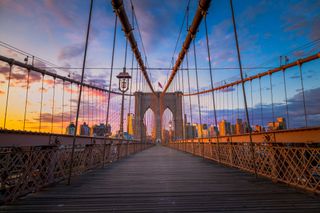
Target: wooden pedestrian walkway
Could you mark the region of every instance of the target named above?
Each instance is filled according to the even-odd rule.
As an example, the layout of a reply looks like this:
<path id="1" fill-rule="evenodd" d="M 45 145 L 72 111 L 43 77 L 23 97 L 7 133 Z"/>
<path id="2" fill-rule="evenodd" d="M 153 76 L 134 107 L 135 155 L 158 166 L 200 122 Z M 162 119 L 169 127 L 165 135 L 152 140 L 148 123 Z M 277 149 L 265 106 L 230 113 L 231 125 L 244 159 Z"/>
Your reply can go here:
<path id="1" fill-rule="evenodd" d="M 16 201 L 13 205 L 0 207 L 0 211 L 9 212 L 180 212 L 265 212 L 319 212 L 320 206 L 320 197 L 299 191 L 282 184 L 274 184 L 269 180 L 262 178 L 257 179 L 252 175 L 233 168 L 226 167 L 213 162 L 165 147 L 158 145 L 129 157 L 104 168 L 92 171 L 86 174 L 72 179 L 72 183 L 69 187 L 64 183 L 60 183 Z"/>

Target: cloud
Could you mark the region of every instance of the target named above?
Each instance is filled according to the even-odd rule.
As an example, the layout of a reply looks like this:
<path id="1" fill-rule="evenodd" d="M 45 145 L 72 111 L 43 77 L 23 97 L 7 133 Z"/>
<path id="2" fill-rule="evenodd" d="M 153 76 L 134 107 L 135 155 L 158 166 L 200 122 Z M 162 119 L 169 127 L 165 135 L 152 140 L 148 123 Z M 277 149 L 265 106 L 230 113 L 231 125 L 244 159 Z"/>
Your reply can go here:
<path id="1" fill-rule="evenodd" d="M 59 60 L 69 60 L 73 58 L 77 57 L 83 54 L 84 50 L 84 49 L 83 45 L 79 44 L 75 44 L 68 46 L 61 49 L 59 54 L 58 57 Z"/>
<path id="2" fill-rule="evenodd" d="M 144 44 L 147 50 L 147 52 L 154 51 L 159 48 L 163 45 L 174 45 L 174 43 L 178 34 L 178 30 L 176 23 L 179 18 L 178 14 L 183 15 L 185 9 L 181 9 L 181 5 L 186 6 L 186 2 L 180 1 L 158 1 L 140 0 L 138 1 L 133 1 L 137 18 L 138 20 Z M 170 13 L 167 12 L 170 11 Z"/>
<path id="3" fill-rule="evenodd" d="M 61 2 L 54 0 L 45 0 L 44 3 L 44 8 L 46 11 L 51 13 L 59 22 L 61 24 L 66 27 L 73 27 L 75 22 L 74 18 L 73 18 L 71 13 L 69 9 L 71 9 L 70 8 L 66 6 L 65 1 L 59 1 Z"/>
<path id="4" fill-rule="evenodd" d="M 285 31 L 295 33 L 299 36 L 307 35 L 311 41 L 312 40 L 319 39 L 320 37 L 320 17 L 318 9 L 320 6 L 320 2 L 316 0 L 310 1 L 298 1 L 297 3 L 293 4 L 289 4 L 289 9 L 290 13 L 286 13 L 284 17 L 282 18 L 284 19 L 286 24 Z"/>
<path id="5" fill-rule="evenodd" d="M 30 73 L 29 79 L 30 77 L 30 82 L 34 82 L 32 83 L 40 81 L 42 78 L 42 74 L 32 71 Z"/>
<path id="6" fill-rule="evenodd" d="M 4 74 L 9 72 L 9 66 L 5 65 L 2 65 L 0 68 L 0 74 L 4 75 Z"/>

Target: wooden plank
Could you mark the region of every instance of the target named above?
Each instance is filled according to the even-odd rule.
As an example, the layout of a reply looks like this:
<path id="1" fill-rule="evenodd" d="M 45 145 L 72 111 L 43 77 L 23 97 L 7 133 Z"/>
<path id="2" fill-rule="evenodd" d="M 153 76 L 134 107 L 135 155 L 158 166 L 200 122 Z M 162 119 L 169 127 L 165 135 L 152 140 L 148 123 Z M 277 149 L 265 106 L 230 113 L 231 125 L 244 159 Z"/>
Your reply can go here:
<path id="1" fill-rule="evenodd" d="M 233 168 L 226 167 L 213 162 L 162 146 L 156 146 L 113 164 L 106 168 L 93 171 L 85 175 L 75 178 L 73 183 L 69 187 L 63 183 L 57 184 L 56 186 L 47 188 L 40 192 L 32 194 L 23 199 L 19 200 L 12 205 L 0 207 L 0 210 L 8 212 L 116 212 L 165 212 L 170 211 L 179 212 L 223 212 L 227 211 L 244 212 L 319 212 L 320 206 L 320 197 L 313 195 L 307 194 L 282 184 L 275 184 L 264 178 L 256 178 L 252 175 Z"/>

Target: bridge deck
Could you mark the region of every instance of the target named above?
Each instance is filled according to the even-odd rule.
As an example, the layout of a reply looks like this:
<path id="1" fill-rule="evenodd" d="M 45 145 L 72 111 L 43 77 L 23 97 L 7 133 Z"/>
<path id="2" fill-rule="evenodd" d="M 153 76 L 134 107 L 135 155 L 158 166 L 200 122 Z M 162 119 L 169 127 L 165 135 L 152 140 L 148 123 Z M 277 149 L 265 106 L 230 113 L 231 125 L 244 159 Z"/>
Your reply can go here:
<path id="1" fill-rule="evenodd" d="M 72 185 L 68 186 L 62 183 L 21 199 L 11 206 L 2 206 L 0 210 L 11 212 L 93 212 L 97 211 L 106 212 L 112 211 L 123 212 L 127 211 L 136 212 L 151 212 L 180 211 L 185 212 L 218 211 L 284 212 L 317 212 L 320 208 L 320 198 L 300 192 L 281 184 L 274 184 L 270 181 L 263 178 L 256 179 L 253 175 L 242 172 L 237 169 L 230 168 L 184 153 L 161 146 L 157 146 L 115 163 L 104 169 L 99 169 L 82 176 L 74 178 Z"/>

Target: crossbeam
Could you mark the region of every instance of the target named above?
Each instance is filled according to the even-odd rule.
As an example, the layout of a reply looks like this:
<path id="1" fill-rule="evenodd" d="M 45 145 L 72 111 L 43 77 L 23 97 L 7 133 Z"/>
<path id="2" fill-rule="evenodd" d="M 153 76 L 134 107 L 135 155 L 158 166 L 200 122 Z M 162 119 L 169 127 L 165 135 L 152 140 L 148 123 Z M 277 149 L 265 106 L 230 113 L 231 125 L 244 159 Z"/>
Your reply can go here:
<path id="1" fill-rule="evenodd" d="M 123 31 L 124 31 L 125 35 L 129 42 L 132 50 L 138 63 L 143 74 L 147 82 L 149 87 L 154 94 L 156 93 L 155 92 L 152 85 L 147 73 L 145 65 L 140 52 L 135 38 L 133 33 L 133 29 L 131 25 L 125 10 L 122 0 L 112 0 L 112 4 L 114 11 L 115 9 L 116 14 L 119 18 L 120 22 L 121 22 Z"/>
<path id="2" fill-rule="evenodd" d="M 184 42 L 181 50 L 175 63 L 168 81 L 162 93 L 162 94 L 166 93 L 166 92 L 171 84 L 180 66 L 189 48 L 192 41 L 195 37 L 198 31 L 198 29 L 203 18 L 206 14 L 209 8 L 211 0 L 200 0 L 199 3 L 197 10 L 194 17 L 191 25 L 189 29 Z"/>

